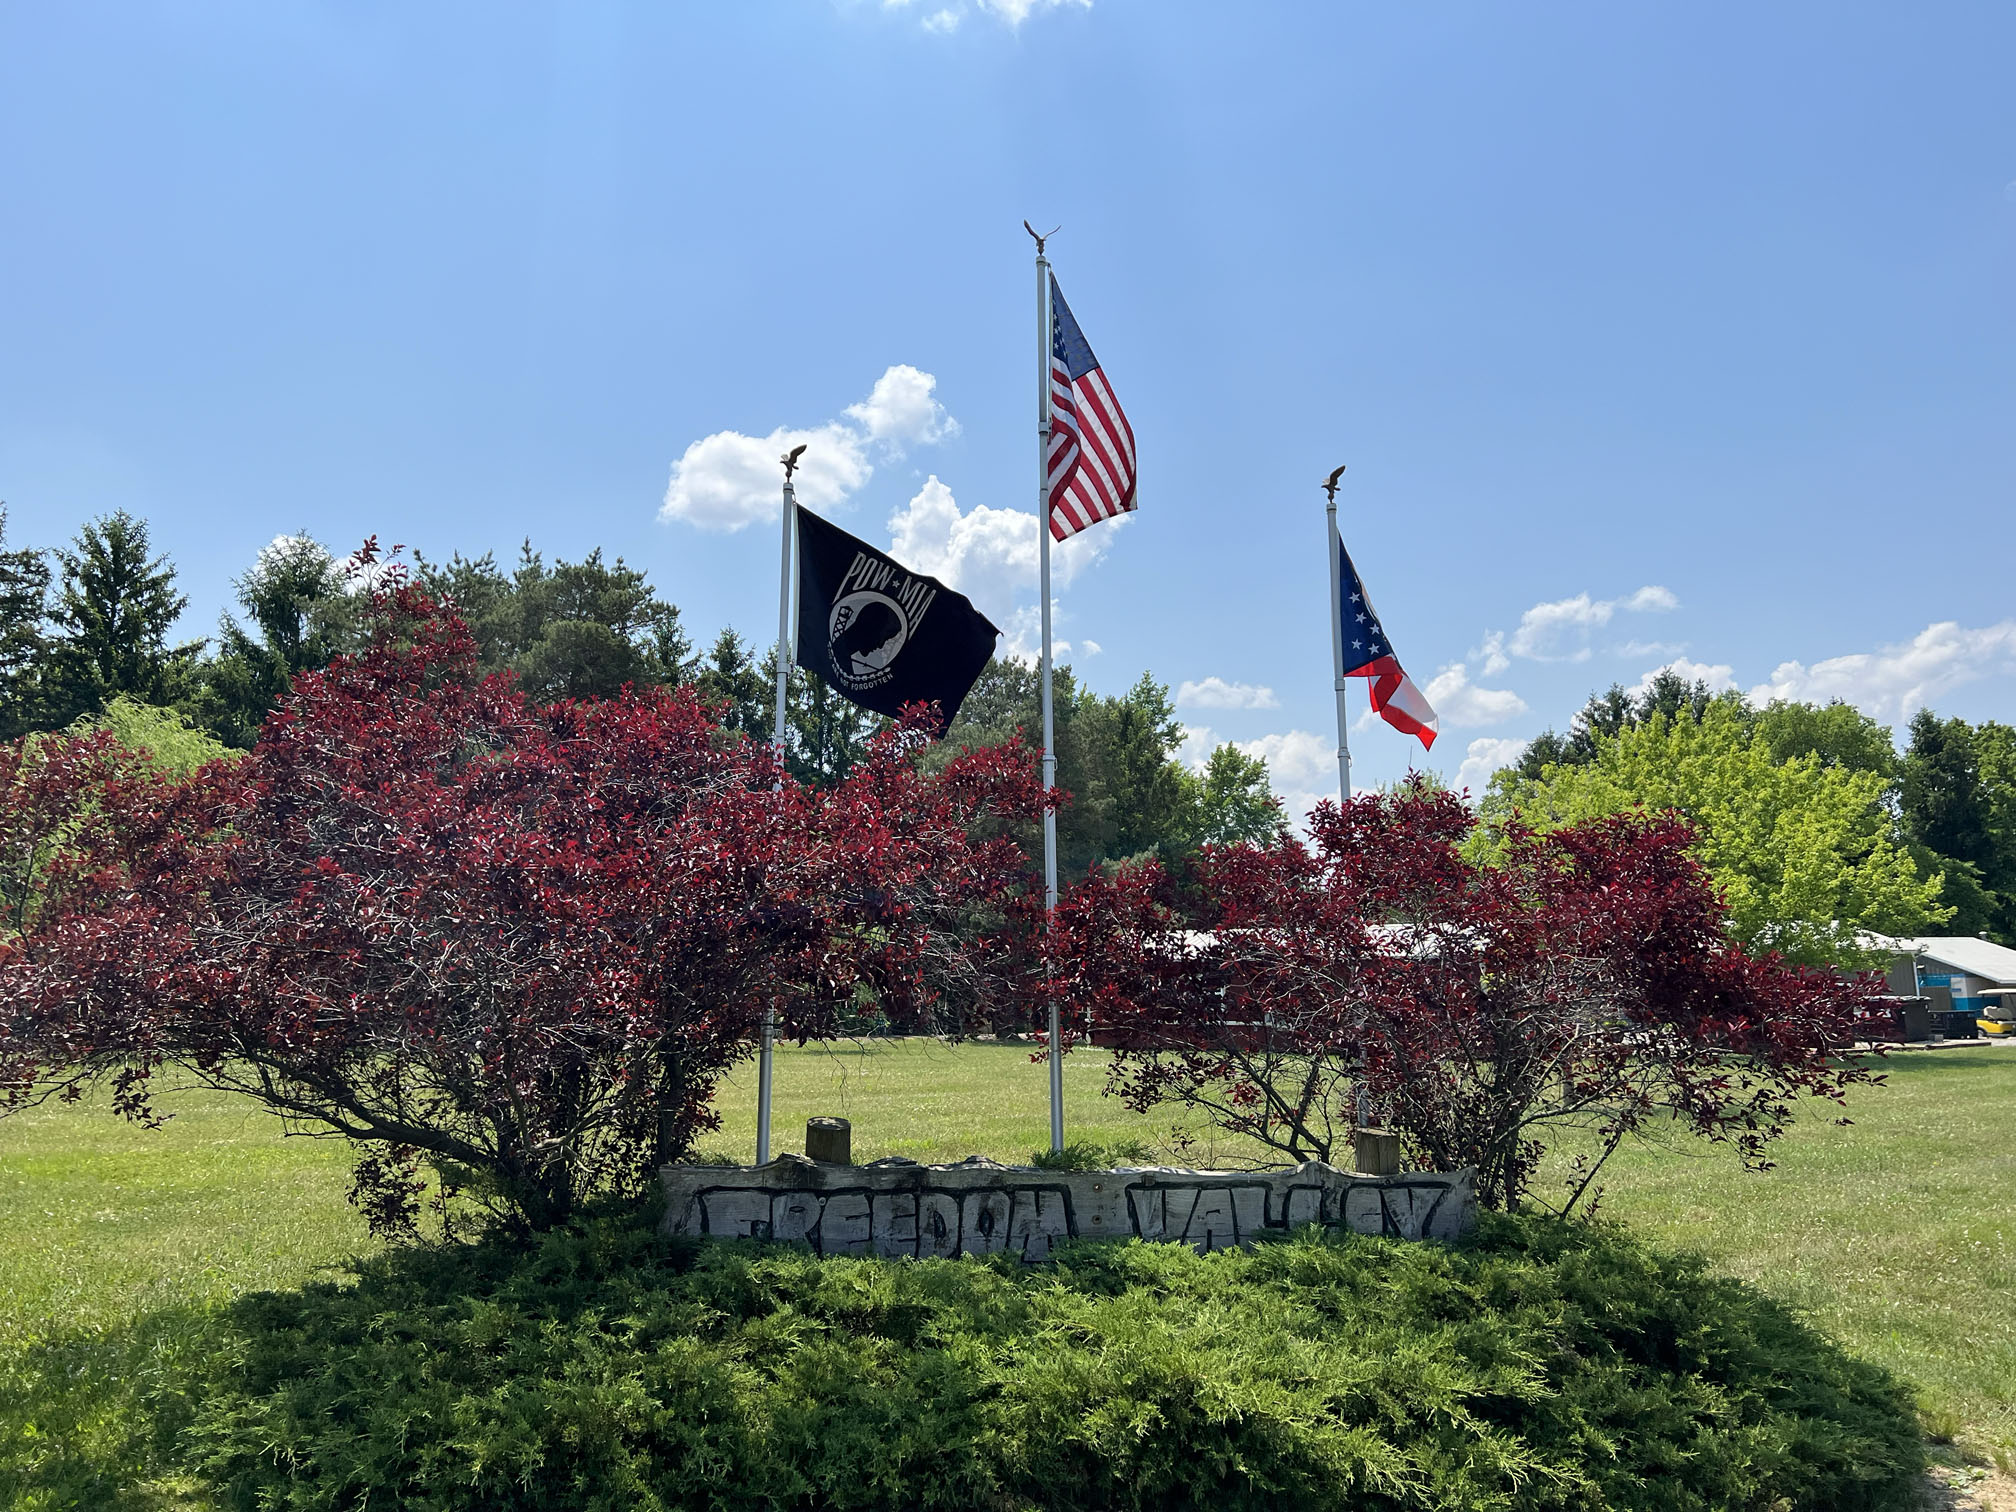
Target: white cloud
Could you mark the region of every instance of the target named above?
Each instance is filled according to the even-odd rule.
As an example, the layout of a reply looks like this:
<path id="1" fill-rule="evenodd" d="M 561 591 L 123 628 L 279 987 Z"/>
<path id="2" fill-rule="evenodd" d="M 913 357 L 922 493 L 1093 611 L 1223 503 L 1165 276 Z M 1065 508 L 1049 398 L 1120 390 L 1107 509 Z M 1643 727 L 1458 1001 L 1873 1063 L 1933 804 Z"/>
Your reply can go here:
<path id="1" fill-rule="evenodd" d="M 1679 608 L 1679 599 L 1669 589 L 1658 585 L 1646 585 L 1619 603 L 1619 607 L 1632 612 L 1670 612 Z"/>
<path id="2" fill-rule="evenodd" d="M 1006 23 L 1011 30 L 1018 29 L 1032 14 L 1071 6 L 1081 9 L 1091 9 L 1092 0 L 956 0 L 923 17 L 921 24 L 928 31 L 944 34 L 956 31 L 966 13 L 990 15 Z M 883 0 L 885 10 L 908 10 L 915 0 Z"/>
<path id="3" fill-rule="evenodd" d="M 1671 671 L 1689 683 L 1706 682 L 1711 692 L 1719 692 L 1737 686 L 1733 667 L 1726 664 L 1703 664 L 1682 656 L 1669 662 L 1648 670 L 1629 691 L 1634 697 L 1643 695 L 1649 688 L 1652 681 L 1663 672 Z"/>
<path id="4" fill-rule="evenodd" d="M 1181 739 L 1174 755 L 1174 759 L 1196 771 L 1203 771 L 1211 754 L 1221 742 L 1210 727 L 1185 725 L 1181 729 Z"/>
<path id="5" fill-rule="evenodd" d="M 950 489 L 932 474 L 913 498 L 890 517 L 891 553 L 913 570 L 934 576 L 972 598 L 977 607 L 1007 633 L 1013 648 L 1040 635 L 1040 626 L 1019 624 L 1037 614 L 1032 605 L 1018 611 L 1013 602 L 1017 592 L 1038 587 L 1039 557 L 1038 521 L 1034 512 L 977 505 L 962 513 Z M 1052 588 L 1067 586 L 1106 551 L 1124 517 L 1052 545 Z"/>
<path id="6" fill-rule="evenodd" d="M 1485 737 L 1471 741 L 1456 774 L 1454 785 L 1459 791 L 1466 790 L 1474 797 L 1481 795 L 1497 770 L 1517 760 L 1530 742 L 1514 738 Z"/>
<path id="7" fill-rule="evenodd" d="M 1279 707 L 1279 701 L 1270 687 L 1239 682 L 1229 682 L 1213 674 L 1199 681 L 1185 680 L 1179 685 L 1175 701 L 1178 707 L 1233 709 L 1269 709 Z"/>
<path id="8" fill-rule="evenodd" d="M 1486 635 L 1483 651 L 1487 675 L 1504 670 L 1505 654 L 1541 661 L 1587 660 L 1592 653 L 1589 642 L 1592 631 L 1608 624 L 1619 611 L 1630 613 L 1670 612 L 1680 606 L 1677 597 L 1663 586 L 1646 585 L 1627 596 L 1596 601 L 1586 591 L 1571 598 L 1537 604 L 1525 611 L 1518 626 L 1508 638 L 1496 630 Z"/>
<path id="9" fill-rule="evenodd" d="M 733 431 L 717 432 L 692 443 L 674 465 L 660 512 L 662 519 L 683 521 L 705 529 L 732 531 L 777 518 L 780 510 L 782 474 L 778 459 L 800 443 L 807 447 L 794 480 L 798 502 L 819 511 L 830 510 L 864 485 L 874 472 L 858 433 L 834 422 L 813 430 L 779 428 L 760 438 Z"/>
<path id="10" fill-rule="evenodd" d="M 1012 612 L 1005 621 L 997 620 L 996 625 L 1002 630 L 1002 640 L 996 653 L 1033 666 L 1040 660 L 1040 609 L 1035 605 L 1024 605 Z M 1053 653 L 1061 660 L 1068 649 L 1068 642 L 1056 642 L 1053 635 Z"/>
<path id="11" fill-rule="evenodd" d="M 1236 743 L 1241 751 L 1250 756 L 1259 756 L 1267 761 L 1270 774 L 1277 788 L 1320 786 L 1327 780 L 1334 790 L 1337 767 L 1336 741 L 1305 730 L 1291 730 Z"/>
<path id="12" fill-rule="evenodd" d="M 672 468 L 659 517 L 713 530 L 732 531 L 777 518 L 781 507 L 781 457 L 795 446 L 806 445 L 794 482 L 797 501 L 818 512 L 829 512 L 866 484 L 875 470 L 866 450 L 874 442 L 898 457 L 907 445 L 931 443 L 958 433 L 958 425 L 934 398 L 935 376 L 907 365 L 893 365 L 878 379 L 867 399 L 846 409 L 844 417 L 810 429 L 780 427 L 761 437 L 730 430 L 718 432 L 691 443 Z"/>
<path id="13" fill-rule="evenodd" d="M 1455 663 L 1441 669 L 1422 691 L 1437 715 L 1441 726 L 1447 728 L 1478 727 L 1498 724 L 1528 712 L 1528 705 L 1516 692 L 1481 688 L 1471 684 L 1465 664 Z"/>
<path id="14" fill-rule="evenodd" d="M 1686 649 L 1685 643 L 1631 640 L 1610 648 L 1611 653 L 1623 657 L 1666 656 L 1679 657 Z"/>
<path id="15" fill-rule="evenodd" d="M 1504 649 L 1505 632 L 1493 630 L 1486 633 L 1482 646 L 1471 653 L 1472 659 L 1481 659 L 1483 675 L 1492 676 L 1504 672 L 1512 664 Z"/>
<path id="16" fill-rule="evenodd" d="M 888 367 L 865 401 L 849 406 L 845 413 L 863 427 L 870 439 L 884 444 L 898 457 L 908 445 L 935 443 L 959 433 L 959 425 L 935 398 L 936 377 L 905 363 Z"/>
<path id="17" fill-rule="evenodd" d="M 1951 689 L 1986 676 L 2016 671 L 2016 620 L 1969 630 L 1952 621 L 1933 623 L 1908 642 L 1821 661 L 1810 666 L 1787 660 L 1748 695 L 1752 703 L 1763 704 L 1775 699 L 1821 702 L 1842 698 L 1875 717 L 1896 724 Z"/>
<path id="18" fill-rule="evenodd" d="M 1103 648 L 1098 642 L 1085 638 L 1078 643 L 1078 653 L 1088 658 L 1102 654 Z"/>
<path id="19" fill-rule="evenodd" d="M 1033 12 L 1054 10 L 1067 6 L 1090 10 L 1093 0 L 974 0 L 978 10 L 998 16 L 1012 27 L 1019 27 Z"/>
<path id="20" fill-rule="evenodd" d="M 1266 760 L 1271 787 L 1280 799 L 1287 814 L 1306 830 L 1308 815 L 1320 800 L 1338 798 L 1338 772 L 1335 740 L 1303 730 L 1292 730 L 1234 743 L 1242 753 Z"/>

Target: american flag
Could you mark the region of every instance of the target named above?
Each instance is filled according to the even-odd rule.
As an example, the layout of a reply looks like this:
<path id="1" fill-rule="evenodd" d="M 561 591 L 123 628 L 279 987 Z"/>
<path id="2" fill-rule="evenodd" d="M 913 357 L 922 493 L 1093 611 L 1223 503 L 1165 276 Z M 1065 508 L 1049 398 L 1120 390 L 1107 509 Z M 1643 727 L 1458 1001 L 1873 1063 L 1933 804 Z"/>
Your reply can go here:
<path id="1" fill-rule="evenodd" d="M 1059 542 L 1099 521 L 1136 509 L 1136 467 L 1134 435 L 1053 276 L 1050 281 L 1052 317 L 1051 422 L 1047 467 L 1049 529 Z"/>
<path id="2" fill-rule="evenodd" d="M 1342 631 L 1343 675 L 1367 679 L 1371 706 L 1389 725 L 1420 739 L 1424 747 L 1431 747 L 1438 733 L 1438 719 L 1425 697 L 1402 669 L 1340 536 L 1333 538 L 1340 557 L 1339 590 L 1342 601 L 1338 607 Z"/>

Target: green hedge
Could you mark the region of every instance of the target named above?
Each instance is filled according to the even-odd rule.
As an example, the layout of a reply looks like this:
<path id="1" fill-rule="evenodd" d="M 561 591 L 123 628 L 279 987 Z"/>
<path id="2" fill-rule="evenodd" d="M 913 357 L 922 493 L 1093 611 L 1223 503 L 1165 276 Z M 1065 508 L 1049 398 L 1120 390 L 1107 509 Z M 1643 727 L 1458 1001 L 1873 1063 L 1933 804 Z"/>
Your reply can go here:
<path id="1" fill-rule="evenodd" d="M 353 1284 L 247 1297 L 220 1320 L 200 1378 L 184 1382 L 172 1456 L 233 1507 L 270 1509 L 737 1508 L 1868 1508 L 1904 1506 L 1924 1461 L 1908 1394 L 1882 1371 L 1851 1359 L 1758 1294 L 1603 1226 L 1495 1218 L 1461 1247 L 1317 1235 L 1209 1256 L 1143 1243 L 1077 1246 L 1054 1265 L 817 1259 L 793 1248 L 662 1240 L 641 1220 L 605 1217 L 520 1251 L 504 1245 L 406 1251 L 361 1265 Z"/>

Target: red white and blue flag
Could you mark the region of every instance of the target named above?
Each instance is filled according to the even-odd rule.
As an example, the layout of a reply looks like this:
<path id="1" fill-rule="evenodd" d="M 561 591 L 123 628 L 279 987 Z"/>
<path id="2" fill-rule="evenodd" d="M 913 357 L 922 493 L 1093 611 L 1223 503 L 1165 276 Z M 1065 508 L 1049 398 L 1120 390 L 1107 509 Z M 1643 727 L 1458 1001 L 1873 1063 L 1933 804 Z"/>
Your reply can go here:
<path id="1" fill-rule="evenodd" d="M 1050 427 L 1046 474 L 1049 526 L 1052 538 L 1062 541 L 1093 524 L 1136 509 L 1135 445 L 1132 430 L 1053 276 L 1049 284 L 1051 301 Z"/>
<path id="2" fill-rule="evenodd" d="M 1390 726 L 1419 738 L 1425 748 L 1432 746 L 1437 734 L 1437 718 L 1431 706 L 1400 665 L 1340 535 L 1333 538 L 1340 560 L 1338 611 L 1342 630 L 1343 675 L 1367 679 L 1371 706 Z"/>

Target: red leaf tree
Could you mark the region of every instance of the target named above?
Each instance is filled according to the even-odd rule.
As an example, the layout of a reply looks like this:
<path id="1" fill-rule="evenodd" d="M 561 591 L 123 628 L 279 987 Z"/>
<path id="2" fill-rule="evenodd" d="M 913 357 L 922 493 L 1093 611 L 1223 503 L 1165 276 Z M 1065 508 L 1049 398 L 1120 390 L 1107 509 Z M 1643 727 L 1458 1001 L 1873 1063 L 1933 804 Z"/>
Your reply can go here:
<path id="1" fill-rule="evenodd" d="M 899 1025 L 928 1026 L 988 1002 L 999 981 L 990 944 L 1030 879 L 1008 832 L 1043 803 L 1030 760 L 1016 747 L 970 753 L 929 778 L 915 768 L 916 726 L 887 735 L 843 784 L 813 791 L 778 771 L 766 745 L 726 734 L 690 692 L 632 692 L 606 701 L 534 707 L 503 678 L 474 679 L 474 644 L 459 619 L 407 585 L 381 596 L 373 645 L 300 680 L 249 756 L 172 783 L 120 762 L 100 737 L 6 756 L 0 835 L 25 854 L 59 833 L 67 849 L 0 953 L 0 1076 L 13 1105 L 111 1077 L 127 1112 L 148 1118 L 148 1079 L 164 1065 L 258 1100 L 300 1130 L 359 1141 L 358 1201 L 381 1231 L 410 1226 L 427 1159 L 517 1223 L 549 1227 L 596 1193 L 635 1191 L 719 1121 L 708 1101 L 718 1075 L 745 1055 L 768 1009 L 792 1037 L 827 1036 L 869 1004 Z"/>
<path id="2" fill-rule="evenodd" d="M 1180 877 L 1150 863 L 1087 879 L 1061 905 L 1052 951 L 1053 990 L 1116 1047 L 1110 1086 L 1138 1110 L 1171 1103 L 1203 1111 L 1219 1127 L 1296 1159 L 1337 1159 L 1361 1108 L 1400 1130 L 1413 1159 L 1429 1169 L 1476 1168 L 1483 1202 L 1510 1208 L 1529 1191 L 1549 1134 L 1581 1129 L 1590 1140 L 1570 1179 L 1564 1210 L 1584 1198 L 1602 1164 L 1627 1136 L 1675 1127 L 1733 1146 L 1754 1167 L 1807 1095 L 1834 1099 L 1870 1073 L 1844 1061 L 1875 985 L 1749 957 L 1727 939 L 1721 906 L 1678 818 L 1614 817 L 1542 835 L 1513 827 L 1493 865 L 1477 864 L 1462 849 L 1476 819 L 1459 797 L 1419 785 L 1316 811 L 1310 845 L 1289 838 L 1271 847 L 1206 848 Z"/>

